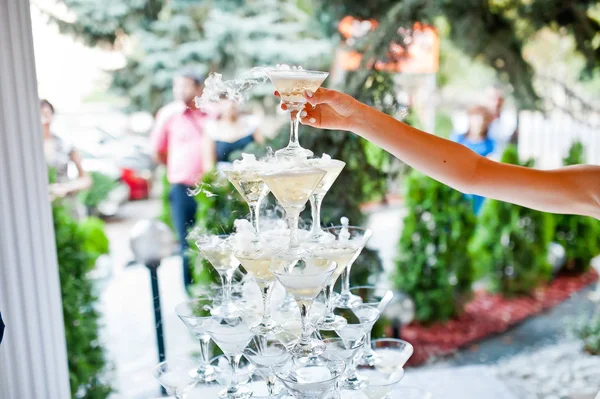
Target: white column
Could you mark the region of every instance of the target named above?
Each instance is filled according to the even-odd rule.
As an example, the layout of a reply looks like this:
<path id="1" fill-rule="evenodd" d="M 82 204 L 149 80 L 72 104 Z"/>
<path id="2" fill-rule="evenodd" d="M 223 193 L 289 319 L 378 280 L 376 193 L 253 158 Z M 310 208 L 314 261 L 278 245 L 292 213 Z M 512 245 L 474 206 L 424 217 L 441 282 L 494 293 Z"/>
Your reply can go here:
<path id="1" fill-rule="evenodd" d="M 0 0 L 0 311 L 6 324 L 5 336 L 0 346 L 0 399 L 70 399 L 68 371 L 60 289 L 51 211 L 48 194 L 48 177 L 44 159 L 30 17 L 29 0 Z"/>

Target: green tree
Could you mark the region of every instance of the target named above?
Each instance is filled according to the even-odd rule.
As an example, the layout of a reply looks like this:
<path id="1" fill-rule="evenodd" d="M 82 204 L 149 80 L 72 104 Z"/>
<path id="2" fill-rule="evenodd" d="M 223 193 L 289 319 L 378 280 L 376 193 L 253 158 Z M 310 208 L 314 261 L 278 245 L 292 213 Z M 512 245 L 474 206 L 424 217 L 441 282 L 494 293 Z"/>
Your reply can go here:
<path id="1" fill-rule="evenodd" d="M 475 228 L 475 219 L 470 203 L 461 193 L 417 172 L 412 172 L 407 181 L 405 201 L 408 210 L 399 244 L 399 253 L 396 263 L 395 283 L 396 287 L 410 295 L 415 302 L 415 319 L 424 322 L 445 321 L 455 316 L 462 310 L 462 306 L 470 294 L 474 275 L 473 264 L 467 250 L 467 244 Z"/>
<path id="2" fill-rule="evenodd" d="M 507 203 L 493 200 L 488 200 L 484 206 L 478 225 L 469 248 L 472 258 L 477 260 L 476 266 L 480 276 L 489 275 L 492 290 L 508 296 L 531 293 L 536 287 L 550 278 L 552 270 L 547 258 L 548 248 L 554 233 L 554 222 L 553 215 Z M 516 146 L 509 146 L 503 155 L 501 162 L 529 167 L 533 165 L 532 160 L 520 164 Z"/>
<path id="3" fill-rule="evenodd" d="M 591 259 L 600 254 L 600 223 L 594 218 L 571 215 L 556 215 L 556 229 L 555 240 L 565 248 L 567 262 L 563 270 L 570 273 L 581 273 L 589 270 Z M 564 165 L 576 165 L 585 163 L 584 150 L 584 145 L 580 142 L 575 142 L 570 149 L 568 156 L 564 160 Z"/>

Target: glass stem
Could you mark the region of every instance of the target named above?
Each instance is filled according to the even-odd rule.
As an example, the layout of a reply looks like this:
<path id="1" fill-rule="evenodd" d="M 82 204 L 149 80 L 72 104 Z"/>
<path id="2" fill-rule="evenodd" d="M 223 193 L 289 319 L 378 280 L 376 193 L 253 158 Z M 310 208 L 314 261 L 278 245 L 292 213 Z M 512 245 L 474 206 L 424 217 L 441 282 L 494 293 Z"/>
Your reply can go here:
<path id="1" fill-rule="evenodd" d="M 225 304 L 229 304 L 231 303 L 232 291 L 232 283 L 233 275 L 234 271 L 226 271 L 225 274 L 224 296 L 224 300 Z"/>
<path id="2" fill-rule="evenodd" d="M 209 362 L 210 358 L 209 349 L 210 338 L 207 339 L 203 337 L 199 339 L 201 351 L 200 364 L 199 370 L 204 371 Z"/>
<path id="3" fill-rule="evenodd" d="M 239 363 L 240 360 L 242 355 L 235 355 L 229 357 L 230 366 L 232 371 L 231 380 L 230 385 L 227 391 L 227 393 L 233 393 L 237 392 L 237 375 Z"/>
<path id="4" fill-rule="evenodd" d="M 228 296 L 228 272 L 221 272 L 219 273 L 220 275 L 222 284 L 223 294 L 223 302 L 227 303 L 229 299 Z"/>
<path id="5" fill-rule="evenodd" d="M 294 249 L 300 247 L 298 236 L 298 232 L 299 212 L 294 211 L 294 212 L 289 214 L 287 217 L 290 234 L 290 240 L 289 247 Z"/>
<path id="6" fill-rule="evenodd" d="M 267 386 L 268 392 L 269 397 L 272 398 L 276 397 L 276 393 L 275 386 L 276 380 L 275 376 L 271 375 L 270 375 L 265 378 Z"/>
<path id="7" fill-rule="evenodd" d="M 351 263 L 349 263 L 344 269 L 342 272 L 342 282 L 341 295 L 344 296 L 349 296 L 350 294 L 350 283 L 349 279 L 350 275 L 350 271 Z"/>
<path id="8" fill-rule="evenodd" d="M 303 344 L 308 344 L 310 341 L 310 332 L 308 322 L 308 314 L 310 310 L 310 305 L 303 301 L 299 304 L 300 306 L 301 320 L 301 327 L 302 329 L 300 342 Z"/>
<path id="9" fill-rule="evenodd" d="M 355 364 L 356 356 L 355 354 L 350 360 L 347 365 L 346 378 L 347 380 L 354 381 L 358 379 L 357 375 L 356 374 L 356 368 Z"/>
<path id="10" fill-rule="evenodd" d="M 262 291 L 263 297 L 263 306 L 264 304 L 262 323 L 266 325 L 271 320 L 271 316 L 270 305 L 273 282 L 269 282 L 269 283 L 264 284 Z"/>
<path id="11" fill-rule="evenodd" d="M 326 309 L 324 319 L 327 320 L 325 321 L 334 319 L 333 310 L 333 299 L 332 301 L 334 285 L 333 283 L 325 287 L 325 289 Z"/>
<path id="12" fill-rule="evenodd" d="M 259 229 L 259 218 L 260 206 L 262 202 L 262 199 L 257 200 L 254 204 L 249 204 L 251 223 L 254 229 L 256 234 L 256 238 L 258 239 Z"/>
<path id="13" fill-rule="evenodd" d="M 288 146 L 288 147 L 292 147 L 296 148 L 300 147 L 299 142 L 299 132 L 300 114 L 301 110 L 300 110 L 296 113 L 296 117 L 293 116 L 292 112 L 290 112 L 290 140 Z"/>
<path id="14" fill-rule="evenodd" d="M 312 222 L 311 233 L 313 236 L 318 235 L 321 231 L 321 220 L 320 216 L 322 201 L 323 198 L 321 196 L 313 194 L 310 198 L 312 218 Z"/>
<path id="15" fill-rule="evenodd" d="M 373 326 L 368 331 L 366 337 L 366 341 L 364 345 L 364 353 L 368 355 L 369 354 L 371 353 L 371 335 Z"/>

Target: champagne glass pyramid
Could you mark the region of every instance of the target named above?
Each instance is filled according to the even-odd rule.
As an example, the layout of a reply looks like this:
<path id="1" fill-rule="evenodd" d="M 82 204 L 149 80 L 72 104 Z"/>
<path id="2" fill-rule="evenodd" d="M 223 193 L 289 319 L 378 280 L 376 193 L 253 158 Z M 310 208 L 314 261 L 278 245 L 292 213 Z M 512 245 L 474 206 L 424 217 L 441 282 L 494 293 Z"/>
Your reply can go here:
<path id="1" fill-rule="evenodd" d="M 376 365 L 379 360 L 376 354 L 371 348 L 371 332 L 375 323 L 393 297 L 393 292 L 390 290 L 382 287 L 372 286 L 357 286 L 359 287 L 354 287 L 350 290 L 351 294 L 359 298 L 360 298 L 360 305 L 354 307 L 356 313 L 359 317 L 369 317 L 370 309 L 374 309 L 377 310 L 377 318 L 368 325 L 367 336 L 367 342 L 365 346 L 359 362 L 360 365 L 371 366 Z"/>
<path id="2" fill-rule="evenodd" d="M 302 148 L 299 143 L 299 131 L 300 113 L 307 102 L 304 94 L 307 90 L 314 92 L 318 90 L 329 74 L 327 72 L 303 70 L 298 68 L 293 69 L 273 69 L 267 72 L 268 77 L 279 93 L 282 101 L 287 107 L 290 113 L 290 138 L 288 146 L 275 152 L 277 157 L 309 157 L 313 155 L 312 151 Z"/>
<path id="3" fill-rule="evenodd" d="M 211 318 L 211 309 L 213 305 L 213 298 L 209 295 L 198 295 L 195 300 L 188 301 L 178 304 L 175 309 L 176 313 L 190 331 L 200 343 L 201 353 L 200 364 L 197 368 L 195 374 L 196 379 L 200 382 L 207 382 L 214 381 L 216 377 L 216 369 L 210 365 L 210 357 L 209 352 L 210 336 L 203 327 L 202 323 Z"/>
<path id="4" fill-rule="evenodd" d="M 352 295 L 350 292 L 350 273 L 352 265 L 358 257 L 372 235 L 372 230 L 355 226 L 349 226 L 349 221 L 347 217 L 342 217 L 341 220 L 342 225 L 328 228 L 325 230 L 334 235 L 339 242 L 349 242 L 357 247 L 356 252 L 345 268 L 342 273 L 342 289 L 340 295 L 335 302 L 335 306 L 343 308 L 351 308 L 353 303 L 360 302 L 360 298 Z"/>
<path id="5" fill-rule="evenodd" d="M 238 384 L 237 373 L 240 360 L 246 347 L 254 335 L 250 329 L 249 320 L 241 316 L 230 316 L 226 317 L 214 316 L 204 324 L 205 330 L 222 351 L 229 361 L 232 372 L 231 383 L 227 388 L 219 392 L 219 398 L 224 399 L 246 399 L 252 397 L 252 392 L 248 387 Z"/>
<path id="6" fill-rule="evenodd" d="M 309 242 L 317 242 L 334 240 L 336 238 L 330 233 L 326 232 L 321 229 L 321 221 L 320 217 L 322 201 L 329 190 L 345 166 L 345 162 L 333 159 L 324 154 L 322 158 L 313 159 L 307 160 L 310 166 L 325 170 L 326 174 L 310 197 L 312 220 L 312 225 L 309 237 Z"/>
<path id="7" fill-rule="evenodd" d="M 309 324 L 308 315 L 314 300 L 330 278 L 336 267 L 335 263 L 327 259 L 319 258 L 308 255 L 304 259 L 299 259 L 293 254 L 286 252 L 277 255 L 273 259 L 271 270 L 281 284 L 295 299 L 300 309 L 302 330 L 300 340 L 292 349 L 292 353 L 299 357 L 308 357 L 317 355 L 325 350 L 324 344 L 311 336 L 312 329 Z"/>
<path id="8" fill-rule="evenodd" d="M 236 160 L 231 168 L 224 169 L 223 171 L 229 180 L 237 190 L 249 206 L 251 222 L 257 236 L 259 233 L 259 217 L 260 207 L 264 199 L 269 194 L 269 188 L 261 176 L 261 172 L 265 169 L 265 163 L 257 160 L 255 156 L 251 154 L 242 154 L 243 160 Z"/>
<path id="9" fill-rule="evenodd" d="M 211 264 L 217 271 L 221 277 L 223 289 L 223 297 L 220 311 L 224 312 L 224 314 L 234 314 L 238 311 L 233 304 L 231 295 L 233 274 L 241 263 L 235 258 L 229 235 L 204 235 L 202 236 L 196 236 L 196 244 L 199 250 L 202 254 Z"/>
<path id="10" fill-rule="evenodd" d="M 290 232 L 289 247 L 288 251 L 295 253 L 298 260 L 306 254 L 300 248 L 300 244 L 298 236 L 298 225 L 300 213 L 304 208 L 310 196 L 324 177 L 326 172 L 320 169 L 303 166 L 303 164 L 289 163 L 291 164 L 280 164 L 281 167 L 277 170 L 262 174 L 263 178 L 280 204 L 285 210 Z"/>

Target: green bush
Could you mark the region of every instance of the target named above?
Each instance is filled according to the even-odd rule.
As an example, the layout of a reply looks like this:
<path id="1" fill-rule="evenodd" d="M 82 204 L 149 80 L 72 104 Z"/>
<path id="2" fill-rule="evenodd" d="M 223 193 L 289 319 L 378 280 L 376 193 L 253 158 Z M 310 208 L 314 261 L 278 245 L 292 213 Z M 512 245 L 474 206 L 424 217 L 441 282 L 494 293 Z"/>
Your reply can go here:
<path id="1" fill-rule="evenodd" d="M 87 209 L 94 209 L 103 201 L 107 198 L 110 192 L 116 187 L 117 183 L 110 177 L 97 172 L 91 172 L 90 175 L 92 182 L 92 184 L 90 188 L 79 193 L 79 200 L 85 205 Z"/>
<path id="2" fill-rule="evenodd" d="M 554 234 L 554 220 L 552 215 L 500 201 L 488 200 L 484 206 L 474 235 L 469 248 L 472 258 L 477 261 L 478 276 L 489 275 L 491 284 L 490 289 L 495 292 L 499 292 L 507 296 L 529 293 L 541 283 L 548 281 L 551 277 L 552 269 L 547 257 L 548 248 Z M 516 146 L 509 146 L 503 155 L 502 162 L 512 164 L 519 165 L 518 152 Z M 533 165 L 534 161 L 530 160 L 520 165 L 528 167 Z"/>
<path id="3" fill-rule="evenodd" d="M 93 268 L 97 256 L 107 249 L 107 241 L 100 224 L 93 219 L 87 221 L 81 226 L 73 219 L 68 210 L 57 200 L 53 204 L 53 216 L 62 296 L 63 312 L 67 345 L 70 382 L 72 398 L 103 399 L 111 395 L 112 387 L 102 378 L 107 366 L 103 348 L 100 343 L 98 333 L 100 316 L 95 307 L 97 299 L 93 294 L 92 282 L 86 277 Z"/>
<path id="4" fill-rule="evenodd" d="M 467 251 L 467 244 L 475 227 L 475 220 L 470 203 L 461 193 L 413 170 L 407 180 L 406 205 L 408 212 L 404 220 L 404 226 L 399 245 L 399 255 L 396 262 L 395 286 L 411 296 L 415 302 L 416 313 L 415 319 L 422 322 L 445 321 L 455 316 L 462 310 L 462 306 L 470 293 L 474 274 L 472 262 Z"/>
<path id="5" fill-rule="evenodd" d="M 104 231 L 105 224 L 101 219 L 93 217 L 89 217 L 78 223 L 84 240 L 83 249 L 95 260 L 101 255 L 109 253 L 109 240 Z"/>
<path id="6" fill-rule="evenodd" d="M 566 264 L 563 270 L 569 273 L 582 273 L 590 269 L 590 260 L 600 253 L 600 244 L 598 240 L 600 236 L 600 222 L 594 218 L 571 215 L 556 215 L 556 227 L 555 240 L 565 248 L 566 252 Z M 564 160 L 564 165 L 575 165 L 585 163 L 584 148 L 582 142 L 575 142 L 570 149 L 569 154 Z"/>

